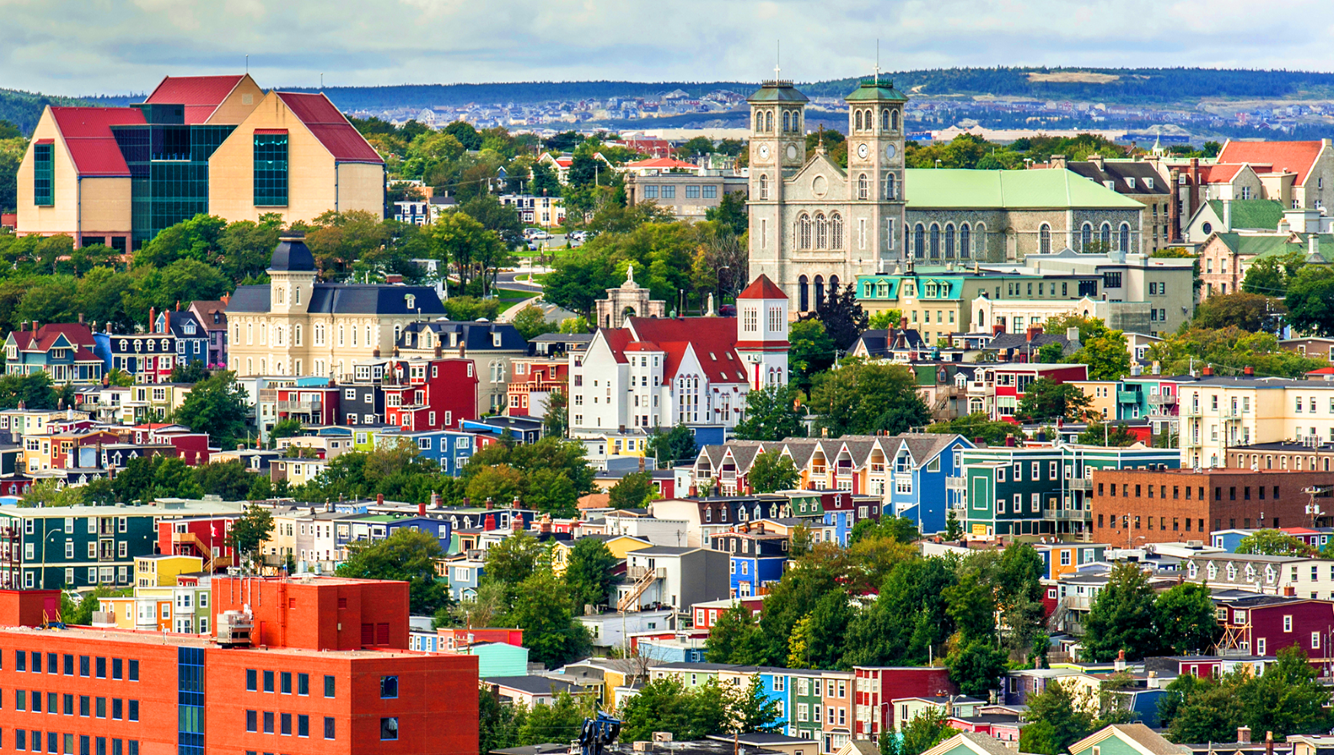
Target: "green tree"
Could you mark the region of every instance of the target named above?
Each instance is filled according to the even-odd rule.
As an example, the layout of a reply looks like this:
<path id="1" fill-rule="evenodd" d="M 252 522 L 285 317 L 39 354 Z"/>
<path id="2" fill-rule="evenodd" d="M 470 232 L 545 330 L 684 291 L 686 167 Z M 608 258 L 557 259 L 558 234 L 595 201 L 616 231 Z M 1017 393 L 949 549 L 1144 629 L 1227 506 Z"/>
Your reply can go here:
<path id="1" fill-rule="evenodd" d="M 978 412 L 945 422 L 939 422 L 929 425 L 925 430 L 930 433 L 957 434 L 971 441 L 980 441 L 990 445 L 1003 445 L 1009 437 L 1013 436 L 1021 440 L 1027 437 L 1020 427 L 1010 422 L 991 420 L 985 412 Z"/>
<path id="2" fill-rule="evenodd" d="M 587 701 L 576 700 L 568 691 L 562 690 L 555 695 L 551 703 L 534 705 L 527 713 L 524 721 L 519 728 L 519 740 L 526 745 L 554 742 L 568 742 L 578 739 L 585 719 L 595 715 Z"/>
<path id="3" fill-rule="evenodd" d="M 591 646 L 586 628 L 574 619 L 571 609 L 570 592 L 565 583 L 545 569 L 531 574 L 518 585 L 508 620 L 524 631 L 525 646 L 529 648 L 531 660 L 553 668 L 582 657 Z"/>
<path id="4" fill-rule="evenodd" d="M 168 377 L 168 382 L 194 384 L 207 378 L 209 373 L 202 360 L 194 359 L 185 364 L 179 364 L 174 367 Z"/>
<path id="5" fill-rule="evenodd" d="M 712 625 L 705 643 L 706 658 L 711 663 L 724 663 L 744 665 L 754 665 L 762 659 L 762 633 L 751 611 L 738 603 L 720 613 Z"/>
<path id="6" fill-rule="evenodd" d="M 543 419 L 543 431 L 545 436 L 559 439 L 565 437 L 568 427 L 568 397 L 562 391 L 554 391 L 549 394 L 545 415 Z"/>
<path id="7" fill-rule="evenodd" d="M 1109 661 L 1117 657 L 1119 651 L 1124 650 L 1127 659 L 1136 661 L 1159 650 L 1160 639 L 1154 627 L 1155 605 L 1155 594 L 1146 573 L 1133 563 L 1120 563 L 1112 569 L 1107 584 L 1093 600 L 1084 625 L 1085 635 L 1083 641 L 1084 655 L 1094 661 Z"/>
<path id="8" fill-rule="evenodd" d="M 1242 538 L 1237 547 L 1236 552 L 1242 554 L 1250 554 L 1272 556 L 1292 556 L 1309 557 L 1315 555 L 1315 549 L 1299 539 L 1275 529 L 1262 529 L 1254 532 Z"/>
<path id="9" fill-rule="evenodd" d="M 1285 296 L 1288 284 L 1306 263 L 1304 252 L 1293 251 L 1278 255 L 1262 255 L 1253 260 L 1247 268 L 1241 287 L 1243 292 L 1269 297 L 1281 298 Z"/>
<path id="10" fill-rule="evenodd" d="M 175 421 L 189 427 L 192 431 L 208 433 L 210 440 L 225 449 L 235 448 L 237 440 L 245 435 L 245 423 L 249 413 L 245 391 L 237 384 L 235 372 L 221 371 L 195 384 L 181 406 L 175 413 Z"/>
<path id="11" fill-rule="evenodd" d="M 914 373 L 901 365 L 867 361 L 860 359 L 848 359 L 837 369 L 821 373 L 816 379 L 811 390 L 810 406 L 819 416 L 818 424 L 832 437 L 850 434 L 902 433 L 929 423 L 930 414 L 917 391 Z"/>
<path id="12" fill-rule="evenodd" d="M 634 509 L 642 507 L 651 497 L 654 493 L 654 488 L 651 472 L 636 472 L 625 475 L 609 492 L 609 505 L 615 509 Z"/>
<path id="13" fill-rule="evenodd" d="M 748 214 L 744 192 L 726 192 L 720 199 L 719 205 L 706 210 L 706 220 L 717 223 L 731 233 L 738 236 L 746 233 L 748 228 Z"/>
<path id="14" fill-rule="evenodd" d="M 1211 295 L 1196 307 L 1192 324 L 1201 328 L 1216 329 L 1235 327 L 1252 332 L 1258 332 L 1270 329 L 1273 317 L 1287 314 L 1287 308 L 1280 300 L 1264 295 L 1244 291 L 1227 294 Z"/>
<path id="15" fill-rule="evenodd" d="M 924 665 L 932 655 L 938 655 L 954 629 L 943 593 L 954 583 L 955 575 L 942 559 L 916 559 L 899 563 L 880 584 L 878 597 L 870 606 L 861 610 L 849 624 L 845 639 L 844 666 L 867 665 Z"/>
<path id="16" fill-rule="evenodd" d="M 303 423 L 299 420 L 290 417 L 281 419 L 269 430 L 269 436 L 270 442 L 276 445 L 276 441 L 283 438 L 295 437 L 301 434 L 303 430 Z"/>
<path id="17" fill-rule="evenodd" d="M 602 541 L 592 538 L 581 538 L 576 540 L 571 550 L 564 577 L 574 600 L 575 610 L 581 614 L 584 605 L 602 606 L 608 603 L 615 581 L 612 571 L 618 561 Z"/>
<path id="18" fill-rule="evenodd" d="M 205 464 L 195 467 L 194 471 L 196 484 L 202 491 L 219 496 L 224 500 L 242 500 L 247 497 L 257 475 L 248 470 L 240 460 Z"/>
<path id="19" fill-rule="evenodd" d="M 1288 308 L 1287 323 L 1295 329 L 1323 337 L 1334 337 L 1334 271 L 1325 265 L 1308 265 L 1297 272 L 1289 283 L 1285 303 Z"/>
<path id="20" fill-rule="evenodd" d="M 91 591 L 84 593 L 77 603 L 70 597 L 68 592 L 62 591 L 61 600 L 60 620 L 67 625 L 88 626 L 92 624 L 93 613 L 101 610 L 101 599 L 129 594 L 132 591 L 113 591 L 110 587 L 100 586 Z"/>
<path id="21" fill-rule="evenodd" d="M 244 514 L 235 521 L 228 536 L 229 544 L 242 558 L 258 556 L 260 547 L 272 534 L 274 527 L 272 516 L 268 509 L 258 506 L 248 506 Z"/>
<path id="22" fill-rule="evenodd" d="M 433 258 L 444 264 L 452 265 L 459 282 L 460 290 L 468 291 L 469 282 L 481 275 L 483 282 L 483 293 L 488 289 L 489 283 L 484 274 L 503 258 L 505 249 L 500 237 L 496 232 L 487 229 L 478 221 L 462 211 L 456 211 L 447 214 L 432 224 L 430 232 L 430 249 Z"/>
<path id="23" fill-rule="evenodd" d="M 919 755 L 954 735 L 958 732 L 951 726 L 942 709 L 932 708 L 923 711 L 904 724 L 898 748 L 899 755 Z"/>
<path id="24" fill-rule="evenodd" d="M 842 287 L 830 286 L 825 298 L 817 303 L 816 311 L 813 316 L 821 322 L 836 348 L 845 352 L 853 347 L 861 333 L 867 329 L 869 322 L 868 317 L 856 299 L 854 286 L 850 284 Z"/>
<path id="25" fill-rule="evenodd" d="M 1117 447 L 1131 446 L 1139 440 L 1124 422 L 1116 424 L 1093 422 L 1078 436 L 1078 444 Z"/>
<path id="26" fill-rule="evenodd" d="M 800 391 L 809 389 L 816 374 L 826 369 L 833 364 L 836 350 L 834 343 L 821 322 L 815 319 L 805 319 L 793 323 L 789 330 L 789 366 L 793 387 Z"/>
<path id="27" fill-rule="evenodd" d="M 22 508 L 39 507 L 61 507 L 81 505 L 85 502 L 85 491 L 83 487 L 65 485 L 53 479 L 35 481 L 23 496 L 18 505 Z"/>
<path id="28" fill-rule="evenodd" d="M 1330 728 L 1331 714 L 1327 709 L 1331 698 L 1330 689 L 1317 681 L 1317 671 L 1311 665 L 1304 649 L 1297 643 L 1278 651 L 1276 663 L 1269 666 L 1260 677 L 1249 680 L 1241 687 L 1240 696 L 1245 712 L 1246 723 L 1255 731 L 1273 731 L 1275 738 L 1281 739 L 1294 734 L 1324 733 Z"/>
<path id="29" fill-rule="evenodd" d="M 883 538 L 908 545 L 920 539 L 920 533 L 913 522 L 905 517 L 893 516 L 883 516 L 878 520 L 864 519 L 857 522 L 849 536 L 849 545 L 852 546 L 864 540 Z"/>
<path id="30" fill-rule="evenodd" d="M 1046 755 L 1059 755 L 1067 751 L 1068 747 L 1094 731 L 1094 718 L 1059 680 L 1051 680 L 1042 693 L 1029 696 L 1027 700 L 1029 708 L 1024 717 L 1027 723 L 1020 731 L 1019 751 Z"/>
<path id="31" fill-rule="evenodd" d="M 1065 345 L 1055 341 L 1046 343 L 1039 347 L 1038 354 L 1038 361 L 1047 364 L 1059 363 L 1063 361 Z"/>
<path id="32" fill-rule="evenodd" d="M 1212 651 L 1222 632 L 1215 615 L 1215 609 L 1208 586 L 1187 582 L 1175 586 L 1157 596 L 1154 606 L 1154 624 L 1163 648 L 1174 655 L 1204 654 Z"/>
<path id="33" fill-rule="evenodd" d="M 962 536 L 963 528 L 954 509 L 952 507 L 947 511 L 945 539 L 949 541 L 953 541 L 957 540 Z"/>
<path id="34" fill-rule="evenodd" d="M 758 675 L 752 675 L 747 690 L 736 697 L 731 707 L 732 731 L 739 734 L 766 733 L 779 733 L 785 720 L 780 714 L 777 700 L 767 694 Z"/>
<path id="35" fill-rule="evenodd" d="M 1042 377 L 1031 382 L 1020 400 L 1016 414 L 1038 422 L 1055 420 L 1061 418 L 1075 421 L 1079 420 L 1092 402 L 1077 385 L 1066 383 L 1058 383 L 1050 378 Z"/>
<path id="36" fill-rule="evenodd" d="M 447 585 L 436 576 L 435 563 L 445 555 L 437 538 L 425 531 L 399 528 L 388 537 L 377 541 L 350 544 L 348 558 L 336 569 L 339 576 L 354 578 L 406 581 L 409 585 L 409 609 L 415 615 L 433 615 L 449 601 Z"/>
<path id="37" fill-rule="evenodd" d="M 541 307 L 534 305 L 523 307 L 514 317 L 512 323 L 524 339 L 530 341 L 541 335 L 556 332 L 558 326 L 554 323 L 547 321 Z"/>
<path id="38" fill-rule="evenodd" d="M 899 328 L 904 322 L 902 310 L 896 309 L 890 309 L 877 312 L 871 314 L 868 321 L 868 330 L 887 330 Z"/>
<path id="39" fill-rule="evenodd" d="M 1202 678 L 1184 673 L 1166 687 L 1166 693 L 1158 703 L 1160 721 L 1167 729 L 1167 736 L 1172 742 L 1186 743 L 1231 741 L 1236 735 L 1237 729 L 1244 724 L 1246 712 L 1239 693 L 1244 681 L 1239 671 L 1220 676 L 1216 675 Z"/>
<path id="40" fill-rule="evenodd" d="M 747 475 L 749 485 L 754 493 L 771 493 L 783 490 L 792 490 L 798 485 L 800 474 L 790 457 L 784 456 L 779 449 L 771 449 L 756 456 Z"/>
<path id="41" fill-rule="evenodd" d="M 537 539 L 522 530 L 501 541 L 487 550 L 483 580 L 486 583 L 496 583 L 504 585 L 511 590 L 517 589 L 518 585 L 536 570 L 545 552 Z"/>
<path id="42" fill-rule="evenodd" d="M 657 426 L 648 440 L 646 452 L 658 462 L 659 468 L 664 468 L 679 462 L 688 460 L 693 461 L 698 454 L 698 449 L 693 431 L 682 422 L 666 431 Z"/>
<path id="43" fill-rule="evenodd" d="M 521 705 L 503 705 L 499 702 L 498 695 L 494 694 L 484 685 L 479 685 L 479 753 L 489 753 L 495 750 L 519 746 L 525 743 L 520 739 L 520 733 L 527 718 L 527 708 Z"/>
<path id="44" fill-rule="evenodd" d="M 742 421 L 738 423 L 734 431 L 735 437 L 743 440 L 780 441 L 790 438 L 797 438 L 805 436 L 805 427 L 802 421 L 802 415 L 797 408 L 800 393 L 790 385 L 771 385 L 749 391 L 746 397 L 746 406 Z"/>

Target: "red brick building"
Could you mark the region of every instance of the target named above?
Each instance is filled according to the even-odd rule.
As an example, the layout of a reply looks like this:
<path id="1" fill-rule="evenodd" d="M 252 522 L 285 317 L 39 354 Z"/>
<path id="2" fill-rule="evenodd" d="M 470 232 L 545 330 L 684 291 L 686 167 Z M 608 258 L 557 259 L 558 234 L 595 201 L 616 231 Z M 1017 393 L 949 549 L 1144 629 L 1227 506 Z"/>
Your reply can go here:
<path id="1" fill-rule="evenodd" d="M 409 646 L 408 604 L 409 588 L 406 582 L 306 577 L 214 577 L 213 582 L 212 625 L 217 627 L 217 617 L 222 612 L 249 608 L 253 616 L 252 645 L 273 647 L 297 647 L 316 650 L 351 650 L 375 648 L 406 650 Z"/>
<path id="2" fill-rule="evenodd" d="M 1305 488 L 1328 483 L 1328 473 L 1285 471 L 1254 472 L 1231 469 L 1198 470 L 1126 470 L 1095 470 L 1091 479 L 1092 540 L 1115 547 L 1130 547 L 1146 543 L 1208 540 L 1211 531 L 1227 529 L 1273 528 L 1311 523 L 1305 510 L 1311 499 Z"/>
<path id="3" fill-rule="evenodd" d="M 290 641 L 287 645 L 218 646 L 210 637 L 83 628 L 45 630 L 32 626 L 32 610 L 22 611 L 25 602 L 41 607 L 41 600 L 23 601 L 0 594 L 0 656 L 0 687 L 9 699 L 0 710 L 0 747 L 72 755 L 182 755 L 283 753 L 293 755 L 372 753 L 376 755 L 476 755 L 478 745 L 476 656 L 411 653 L 396 647 L 374 650 L 361 648 L 361 619 L 377 620 L 401 613 L 406 627 L 407 591 L 406 583 L 341 580 L 286 581 L 229 579 L 214 581 L 214 606 L 243 590 L 256 614 L 256 627 L 286 613 L 287 632 L 268 625 L 259 633 L 267 640 Z M 352 617 L 352 631 L 339 627 L 339 618 Z"/>

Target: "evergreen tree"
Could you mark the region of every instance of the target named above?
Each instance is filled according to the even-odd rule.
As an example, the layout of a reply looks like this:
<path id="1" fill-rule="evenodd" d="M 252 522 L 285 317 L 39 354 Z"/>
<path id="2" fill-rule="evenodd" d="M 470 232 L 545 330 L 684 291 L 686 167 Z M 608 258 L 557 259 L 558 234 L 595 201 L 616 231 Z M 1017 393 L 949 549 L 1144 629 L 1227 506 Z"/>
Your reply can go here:
<path id="1" fill-rule="evenodd" d="M 731 707 L 732 731 L 740 734 L 763 733 L 781 733 L 783 719 L 779 714 L 778 701 L 768 696 L 765 691 L 758 675 L 753 675 L 746 691 L 738 696 Z"/>
<path id="2" fill-rule="evenodd" d="M 580 538 L 573 544 L 564 576 L 573 598 L 576 613 L 582 614 L 584 605 L 600 606 L 607 604 L 615 580 L 612 569 L 619 563 L 603 541 L 592 538 Z"/>

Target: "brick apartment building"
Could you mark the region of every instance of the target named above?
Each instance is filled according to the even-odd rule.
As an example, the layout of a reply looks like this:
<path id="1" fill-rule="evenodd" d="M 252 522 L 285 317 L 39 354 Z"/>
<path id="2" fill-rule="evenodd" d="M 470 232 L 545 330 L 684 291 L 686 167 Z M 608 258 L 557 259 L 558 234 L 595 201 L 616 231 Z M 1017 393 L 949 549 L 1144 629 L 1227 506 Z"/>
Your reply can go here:
<path id="1" fill-rule="evenodd" d="M 1213 470 L 1094 470 L 1092 477 L 1092 540 L 1119 548 L 1158 542 L 1208 541 L 1211 531 L 1227 529 L 1272 528 L 1313 524 L 1305 509 L 1312 499 L 1306 489 L 1329 482 L 1329 474 L 1310 471 L 1276 471 L 1263 473 L 1225 469 Z"/>
<path id="2" fill-rule="evenodd" d="M 0 689 L 7 688 L 9 700 L 0 710 L 0 747 L 72 755 L 204 755 L 208 753 L 279 753 L 298 755 L 344 753 L 473 755 L 477 748 L 477 660 L 474 656 L 421 654 L 407 651 L 407 584 L 370 581 L 233 578 L 214 581 L 214 612 L 246 601 L 255 611 L 255 628 L 264 627 L 249 647 L 223 647 L 207 636 L 78 627 L 41 630 L 38 606 L 58 601 L 58 591 L 7 592 L 0 596 Z M 368 622 L 372 643 L 359 643 Z M 382 623 L 391 628 L 382 636 L 375 628 Z"/>

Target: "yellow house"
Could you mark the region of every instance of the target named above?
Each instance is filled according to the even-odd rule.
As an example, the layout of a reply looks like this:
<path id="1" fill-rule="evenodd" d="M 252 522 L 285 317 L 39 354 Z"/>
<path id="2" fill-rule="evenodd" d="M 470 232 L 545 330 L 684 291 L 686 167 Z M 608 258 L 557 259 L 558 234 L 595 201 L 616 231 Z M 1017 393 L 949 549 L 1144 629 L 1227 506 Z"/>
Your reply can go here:
<path id="1" fill-rule="evenodd" d="M 1116 381 L 1069 381 L 1080 389 L 1090 400 L 1089 411 L 1106 420 L 1115 420 L 1117 416 L 1116 393 L 1118 385 Z"/>
<path id="2" fill-rule="evenodd" d="M 157 587 L 175 587 L 179 575 L 203 571 L 203 558 L 196 556 L 163 554 L 142 555 L 135 558 L 135 589 Z"/>
<path id="3" fill-rule="evenodd" d="M 630 552 L 651 547 L 652 543 L 646 540 L 626 535 L 613 536 L 601 535 L 586 535 L 585 538 L 595 538 L 602 540 L 614 557 L 620 560 L 625 560 Z M 561 575 L 565 572 L 575 541 L 554 541 L 551 552 L 553 573 Z"/>

